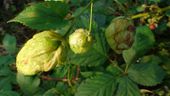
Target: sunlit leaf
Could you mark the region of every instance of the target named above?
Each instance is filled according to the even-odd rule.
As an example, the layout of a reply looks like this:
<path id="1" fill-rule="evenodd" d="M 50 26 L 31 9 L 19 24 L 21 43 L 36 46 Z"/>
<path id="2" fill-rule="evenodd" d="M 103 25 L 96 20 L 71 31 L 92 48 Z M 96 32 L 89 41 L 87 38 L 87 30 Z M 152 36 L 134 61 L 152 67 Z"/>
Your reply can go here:
<path id="1" fill-rule="evenodd" d="M 18 22 L 30 27 L 30 28 L 42 30 L 49 29 L 55 29 L 63 27 L 68 23 L 68 21 L 64 19 L 68 12 L 68 8 L 69 9 L 67 4 L 57 1 L 53 1 L 48 2 L 44 2 L 32 4 L 32 5 L 28 7 L 24 10 L 17 16 L 13 19 L 8 22 Z"/>

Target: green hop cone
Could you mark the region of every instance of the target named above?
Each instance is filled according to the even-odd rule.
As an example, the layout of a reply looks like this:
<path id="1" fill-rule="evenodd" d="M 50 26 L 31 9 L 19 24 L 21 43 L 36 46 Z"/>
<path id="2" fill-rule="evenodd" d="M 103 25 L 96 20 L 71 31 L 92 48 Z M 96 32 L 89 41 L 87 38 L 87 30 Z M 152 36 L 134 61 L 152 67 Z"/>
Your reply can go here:
<path id="1" fill-rule="evenodd" d="M 128 49 L 130 47 L 131 47 L 132 44 L 134 40 L 134 25 L 131 19 L 121 16 L 119 17 L 117 17 L 113 19 L 111 23 L 107 28 L 105 33 L 106 39 L 111 48 L 118 54 L 122 54 L 122 51 Z"/>
<path id="2" fill-rule="evenodd" d="M 34 37 L 26 42 L 26 43 L 20 51 L 17 56 L 16 64 L 17 70 L 18 72 L 23 74 L 26 75 L 34 75 L 39 72 L 44 72 L 51 70 L 53 67 L 58 66 L 61 64 L 63 64 L 66 58 L 66 56 L 65 47 L 63 43 L 64 41 L 60 35 L 55 33 L 51 31 L 44 31 L 42 32 L 37 34 L 33 36 Z"/>
<path id="3" fill-rule="evenodd" d="M 92 37 L 90 36 L 88 31 L 84 29 L 76 29 L 78 30 L 74 30 L 76 31 L 72 33 L 69 37 L 69 44 L 72 51 L 76 54 L 82 54 L 88 51 L 92 44 Z"/>

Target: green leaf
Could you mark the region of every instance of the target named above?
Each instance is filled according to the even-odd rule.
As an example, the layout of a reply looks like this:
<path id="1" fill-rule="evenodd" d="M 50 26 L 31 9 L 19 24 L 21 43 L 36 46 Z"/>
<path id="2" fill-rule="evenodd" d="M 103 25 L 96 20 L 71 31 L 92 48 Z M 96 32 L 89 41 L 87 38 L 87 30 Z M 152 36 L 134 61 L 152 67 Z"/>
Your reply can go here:
<path id="1" fill-rule="evenodd" d="M 95 43 L 93 45 L 94 49 L 100 54 L 104 56 L 107 56 L 107 53 L 109 48 L 107 44 L 105 37 L 104 39 L 105 36 L 103 31 L 99 30 L 98 26 L 97 29 L 96 27 L 94 33 L 93 31 L 94 35 Z"/>
<path id="2" fill-rule="evenodd" d="M 60 96 L 58 90 L 56 88 L 52 88 L 48 90 L 42 95 L 45 96 Z"/>
<path id="3" fill-rule="evenodd" d="M 85 78 L 88 78 L 94 76 L 103 74 L 103 72 L 97 71 L 86 71 L 84 72 L 80 72 L 81 76 Z"/>
<path id="4" fill-rule="evenodd" d="M 6 90 L 12 90 L 12 84 L 15 84 L 16 82 L 16 75 L 11 71 L 9 67 L 5 66 L 6 67 L 1 67 L 0 70 L 0 91 L 1 89 Z"/>
<path id="5" fill-rule="evenodd" d="M 81 54 L 75 54 L 71 51 L 69 52 L 70 60 L 71 63 L 76 65 L 85 66 L 90 66 L 88 67 L 94 66 L 98 66 L 102 64 L 106 61 L 106 57 L 105 57 L 97 52 L 94 48 L 91 48 L 87 53 Z"/>
<path id="6" fill-rule="evenodd" d="M 161 67 L 154 61 L 149 61 L 151 62 L 140 64 L 135 64 L 130 67 L 128 71 L 128 75 L 129 77 L 130 78 L 137 83 L 144 86 L 154 86 L 161 83 L 165 75 L 165 73 Z"/>
<path id="7" fill-rule="evenodd" d="M 74 18 L 79 16 L 82 12 L 86 10 L 86 7 L 80 7 L 79 9 L 78 7 L 72 15 Z M 76 0 L 76 1 L 77 1 L 78 0 Z"/>
<path id="8" fill-rule="evenodd" d="M 43 0 L 46 1 L 59 1 L 64 2 L 66 0 Z"/>
<path id="9" fill-rule="evenodd" d="M 52 74 L 53 77 L 62 78 L 64 78 L 64 75 L 65 77 L 68 71 L 68 67 L 70 66 L 67 65 L 63 65 L 65 66 L 55 67 Z"/>
<path id="10" fill-rule="evenodd" d="M 0 76 L 0 90 L 3 90 L 1 89 L 6 90 L 12 90 L 11 79 L 13 79 L 15 79 L 10 77 L 10 76 L 6 77 L 1 78 Z"/>
<path id="11" fill-rule="evenodd" d="M 37 77 L 35 77 L 31 76 L 33 77 L 29 76 L 24 76 L 23 74 L 19 73 L 17 73 L 17 81 L 21 89 L 25 94 L 30 96 L 31 95 L 36 92 L 39 88 L 40 83 L 40 79 Z"/>
<path id="12" fill-rule="evenodd" d="M 162 1 L 160 0 L 147 0 L 150 2 L 158 3 Z"/>
<path id="13" fill-rule="evenodd" d="M 12 54 L 16 52 L 16 40 L 15 36 L 11 36 L 13 35 L 6 34 L 3 40 L 3 44 L 4 48 L 8 51 L 8 53 Z"/>
<path id="14" fill-rule="evenodd" d="M 167 56 L 162 56 L 162 62 L 163 60 L 162 64 L 163 62 L 162 67 L 165 68 L 163 69 L 167 71 L 166 72 L 170 77 L 170 58 Z"/>
<path id="15" fill-rule="evenodd" d="M 3 67 L 1 68 L 0 69 L 0 76 L 9 76 L 7 75 L 11 74 L 11 69 L 10 71 L 9 67 Z"/>
<path id="16" fill-rule="evenodd" d="M 20 96 L 17 92 L 13 91 L 1 90 L 0 91 L 0 96 Z"/>
<path id="17" fill-rule="evenodd" d="M 150 29 L 146 26 L 141 26 L 137 28 L 136 31 L 135 40 L 132 46 L 132 47 L 127 50 L 124 50 L 123 53 L 123 57 L 126 63 L 128 64 L 132 62 L 137 58 L 144 55 L 150 48 L 152 48 L 155 42 L 154 35 Z"/>
<path id="18" fill-rule="evenodd" d="M 140 96 L 140 92 L 138 86 L 126 76 L 122 77 L 117 80 L 119 84 L 118 86 L 118 90 L 117 91 L 116 96 Z"/>
<path id="19" fill-rule="evenodd" d="M 166 16 L 170 16 L 170 10 L 168 10 L 167 12 L 166 10 L 166 14 L 165 12 Z"/>
<path id="20" fill-rule="evenodd" d="M 16 77 L 15 79 L 16 76 L 15 75 L 11 70 L 9 66 L 9 64 L 15 63 L 13 62 L 15 61 L 14 57 L 8 55 L 6 56 L 0 56 L 0 89 L 9 90 L 13 89 L 12 88 L 12 83 L 13 85 L 16 81 Z"/>
<path id="21" fill-rule="evenodd" d="M 55 87 L 59 92 L 64 94 L 68 94 L 68 90 L 69 86 L 64 82 L 58 82 L 56 86 Z M 63 95 L 66 96 L 68 95 Z"/>
<path id="22" fill-rule="evenodd" d="M 85 82 L 81 83 L 82 84 L 78 87 L 77 94 L 76 92 L 75 96 L 113 96 L 114 94 L 114 93 L 116 86 L 115 78 L 114 77 L 109 75 L 103 74 L 104 75 L 97 76 L 90 79 L 85 80 Z"/>
<path id="23" fill-rule="evenodd" d="M 69 8 L 67 4 L 61 2 L 53 1 L 55 2 L 49 1 L 51 2 L 44 2 L 32 4 L 32 5 L 28 7 L 24 10 L 17 16 L 13 19 L 8 22 L 18 22 L 30 27 L 31 28 L 41 30 L 45 30 L 61 28 L 65 26 L 68 22 L 68 21 L 64 19 L 68 12 Z"/>
<path id="24" fill-rule="evenodd" d="M 11 64 L 15 62 L 15 57 L 10 55 L 6 55 L 4 56 L 0 56 L 0 66 L 9 66 L 7 65 Z"/>
<path id="25" fill-rule="evenodd" d="M 65 36 L 69 31 L 72 26 L 73 26 L 72 23 L 69 22 L 68 24 L 59 29 L 55 30 L 55 33 L 57 33 L 61 35 L 61 36 Z"/>
<path id="26" fill-rule="evenodd" d="M 118 76 L 121 75 L 122 71 L 121 73 L 120 69 L 117 69 L 119 68 L 115 66 L 111 64 L 105 69 L 114 76 Z"/>

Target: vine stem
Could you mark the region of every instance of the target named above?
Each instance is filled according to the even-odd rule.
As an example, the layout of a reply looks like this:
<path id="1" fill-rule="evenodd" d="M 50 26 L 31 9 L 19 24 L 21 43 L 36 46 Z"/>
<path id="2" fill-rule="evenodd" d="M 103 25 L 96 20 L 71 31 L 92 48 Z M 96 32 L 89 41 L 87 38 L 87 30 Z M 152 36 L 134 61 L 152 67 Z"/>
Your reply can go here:
<path id="1" fill-rule="evenodd" d="M 90 35 L 92 29 L 92 25 L 93 13 L 93 0 L 91 0 L 90 3 L 90 18 L 89 23 L 90 21 L 89 26 L 89 31 L 88 35 Z"/>
<path id="2" fill-rule="evenodd" d="M 147 13 L 141 13 L 131 16 L 132 19 L 135 19 L 146 16 L 149 16 L 149 12 L 145 12 Z M 163 12 L 169 10 L 170 10 L 170 6 L 168 6 L 164 8 L 161 8 L 162 13 Z"/>
<path id="3" fill-rule="evenodd" d="M 170 6 L 166 7 L 161 9 L 163 11 L 165 11 L 170 10 Z"/>
<path id="4" fill-rule="evenodd" d="M 142 13 L 134 15 L 130 18 L 132 19 L 136 19 L 142 17 L 149 16 L 149 13 Z"/>
<path id="5" fill-rule="evenodd" d="M 113 0 L 116 2 L 123 12 L 124 13 L 126 13 L 126 8 L 117 0 Z"/>

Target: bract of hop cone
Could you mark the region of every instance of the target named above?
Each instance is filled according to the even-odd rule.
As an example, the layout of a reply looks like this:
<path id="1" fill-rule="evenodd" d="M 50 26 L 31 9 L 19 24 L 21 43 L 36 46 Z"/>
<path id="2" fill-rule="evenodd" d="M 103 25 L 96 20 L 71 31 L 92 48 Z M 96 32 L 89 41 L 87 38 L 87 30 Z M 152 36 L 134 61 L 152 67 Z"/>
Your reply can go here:
<path id="1" fill-rule="evenodd" d="M 114 18 L 110 24 L 107 28 L 105 33 L 106 39 L 111 48 L 118 54 L 122 54 L 122 51 L 127 49 L 130 48 L 134 40 L 134 25 L 131 19 L 123 16 L 119 16 L 119 17 Z"/>
<path id="2" fill-rule="evenodd" d="M 66 58 L 65 46 L 63 42 L 63 38 L 58 34 L 53 32 L 54 31 L 44 31 L 39 33 L 38 33 L 33 36 L 34 37 L 29 40 L 28 40 L 20 51 L 17 56 L 16 64 L 17 70 L 18 72 L 23 74 L 26 75 L 34 75 L 39 72 L 45 72 L 50 70 L 54 67 L 63 64 Z"/>

